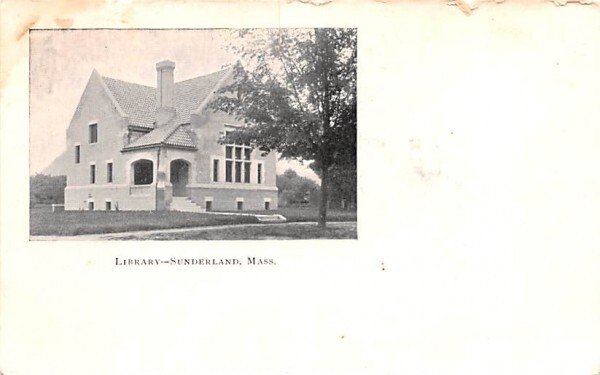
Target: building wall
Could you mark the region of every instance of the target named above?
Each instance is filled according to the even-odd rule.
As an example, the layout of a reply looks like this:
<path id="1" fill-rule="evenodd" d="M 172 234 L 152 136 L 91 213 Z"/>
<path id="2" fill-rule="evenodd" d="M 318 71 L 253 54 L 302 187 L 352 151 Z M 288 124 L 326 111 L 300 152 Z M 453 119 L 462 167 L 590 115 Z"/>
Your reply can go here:
<path id="1" fill-rule="evenodd" d="M 221 112 L 214 113 L 210 110 L 206 110 L 202 115 L 192 115 L 192 128 L 196 135 L 199 152 L 197 156 L 198 166 L 197 183 L 214 183 L 212 180 L 212 168 L 214 159 L 218 159 L 220 168 L 219 173 L 219 179 L 218 183 L 225 183 L 225 150 L 226 146 L 222 145 L 217 142 L 224 134 L 226 130 L 231 131 L 235 130 L 235 127 L 225 125 L 243 125 L 233 117 Z M 251 154 L 251 176 L 250 185 L 258 186 L 265 186 L 276 187 L 276 167 L 277 157 L 275 151 L 263 156 L 261 151 L 257 150 L 253 150 Z M 263 164 L 263 179 L 261 184 L 257 184 L 257 163 Z M 243 182 L 239 183 L 232 182 L 226 184 L 231 184 L 233 189 L 237 185 L 249 185 Z"/>
<path id="2" fill-rule="evenodd" d="M 237 210 L 237 199 L 240 198 L 244 200 L 243 210 L 264 210 L 266 200 L 270 201 L 270 210 L 278 209 L 278 191 L 276 185 L 276 165 L 277 159 L 275 151 L 263 156 L 259 150 L 253 150 L 250 156 L 251 168 L 250 183 L 240 182 L 226 182 L 225 145 L 219 144 L 218 140 L 224 135 L 226 130 L 232 131 L 236 128 L 226 125 L 243 125 L 233 117 L 221 112 L 214 113 L 209 109 L 200 114 L 193 114 L 191 118 L 192 130 L 195 134 L 198 151 L 195 156 L 196 167 L 194 182 L 187 185 L 191 200 L 205 208 L 206 198 L 212 199 L 212 210 L 228 211 Z M 215 159 L 219 160 L 218 181 L 213 181 L 213 163 Z M 262 182 L 258 184 L 257 173 L 257 163 L 262 164 Z"/>
<path id="3" fill-rule="evenodd" d="M 67 187 L 65 191 L 66 198 L 65 205 L 65 210 L 88 210 L 90 201 L 94 201 L 94 210 L 106 210 L 106 201 L 111 201 L 111 210 L 135 211 L 136 210 L 155 210 L 155 195 L 156 191 L 154 185 L 143 188 L 132 194 L 129 185 L 100 185 L 98 186 L 81 186 Z"/>
<path id="4" fill-rule="evenodd" d="M 270 202 L 270 210 L 275 210 L 278 208 L 277 195 L 277 190 L 236 189 L 229 189 L 206 187 L 191 187 L 189 190 L 192 201 L 200 205 L 201 207 L 206 208 L 206 200 L 212 201 L 212 210 L 217 211 L 237 211 L 237 200 L 243 200 L 243 210 L 265 210 L 265 201 Z"/>
<path id="5" fill-rule="evenodd" d="M 65 209 L 70 210 L 81 209 L 83 196 L 94 199 L 96 192 L 105 191 L 103 192 L 115 191 L 118 185 L 125 185 L 128 174 L 125 167 L 124 158 L 120 151 L 123 145 L 123 136 L 127 126 L 127 120 L 114 105 L 103 86 L 101 78 L 94 72 L 89 80 L 72 120 L 67 131 L 67 188 L 65 192 Z M 98 135 L 98 141 L 94 143 L 89 143 L 89 124 L 97 123 Z M 113 162 L 113 178 L 112 183 L 107 182 L 107 162 Z M 96 180 L 93 185 L 90 180 L 90 164 L 96 164 Z M 75 164 L 75 145 L 80 145 L 80 162 Z"/>

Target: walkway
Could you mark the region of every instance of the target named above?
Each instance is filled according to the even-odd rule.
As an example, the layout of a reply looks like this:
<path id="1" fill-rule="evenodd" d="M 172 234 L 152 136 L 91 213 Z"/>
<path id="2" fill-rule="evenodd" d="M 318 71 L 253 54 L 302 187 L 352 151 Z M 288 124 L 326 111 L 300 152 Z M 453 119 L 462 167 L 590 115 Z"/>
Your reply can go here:
<path id="1" fill-rule="evenodd" d="M 203 231 L 210 231 L 228 229 L 255 227 L 271 226 L 275 225 L 279 227 L 303 225 L 316 225 L 316 222 L 286 222 L 288 223 L 270 224 L 242 224 L 228 225 L 210 226 L 190 227 L 182 228 L 164 229 L 141 231 L 136 231 L 112 233 L 94 234 L 71 236 L 30 236 L 30 241 L 87 241 L 108 240 L 131 239 L 138 236 L 140 237 L 158 234 L 170 234 Z M 329 222 L 326 227 L 337 228 L 356 225 L 356 222 Z"/>

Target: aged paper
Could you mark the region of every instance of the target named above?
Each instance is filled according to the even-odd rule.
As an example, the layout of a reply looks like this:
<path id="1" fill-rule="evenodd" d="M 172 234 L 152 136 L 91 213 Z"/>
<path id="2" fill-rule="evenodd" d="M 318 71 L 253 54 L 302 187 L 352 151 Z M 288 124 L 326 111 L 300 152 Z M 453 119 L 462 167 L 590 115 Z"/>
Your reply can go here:
<path id="1" fill-rule="evenodd" d="M 599 5 L 594 2 L 464 2 L 453 5 L 443 1 L 409 2 L 341 1 L 322 4 L 268 1 L 242 2 L 4 2 L 1 6 L 1 240 L 0 370 L 4 374 L 572 374 L 596 375 L 600 370 L 600 172 L 600 50 Z M 358 31 L 358 191 L 358 241 L 30 242 L 28 229 L 29 131 L 29 29 L 85 28 L 255 28 L 260 27 L 356 27 Z M 276 265 L 262 268 L 176 267 L 116 267 L 115 258 L 162 257 L 257 257 L 275 259 Z M 134 58 L 122 49 L 122 60 Z"/>

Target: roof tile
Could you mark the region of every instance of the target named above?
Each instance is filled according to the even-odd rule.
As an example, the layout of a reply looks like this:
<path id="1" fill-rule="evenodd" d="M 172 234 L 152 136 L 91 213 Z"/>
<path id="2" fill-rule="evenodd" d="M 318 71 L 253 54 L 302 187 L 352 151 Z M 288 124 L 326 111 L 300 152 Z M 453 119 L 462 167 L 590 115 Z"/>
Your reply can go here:
<path id="1" fill-rule="evenodd" d="M 156 88 L 148 86 L 127 82 L 107 77 L 102 77 L 105 83 L 123 110 L 129 117 L 131 125 L 152 130 L 123 148 L 124 151 L 160 145 L 197 149 L 192 133 L 182 124 L 189 124 L 191 115 L 209 96 L 214 91 L 221 80 L 230 72 L 232 68 L 227 68 L 220 71 L 179 82 L 174 84 L 174 106 L 177 114 L 170 122 L 159 128 L 155 128 L 156 99 Z"/>
<path id="2" fill-rule="evenodd" d="M 148 86 L 127 82 L 107 77 L 102 77 L 107 86 L 123 110 L 129 117 L 132 125 L 150 129 L 154 128 L 156 105 L 156 88 Z M 174 106 L 182 123 L 189 123 L 191 115 L 214 90 L 218 84 L 231 70 L 231 68 L 227 68 L 220 71 L 175 83 L 174 86 Z"/>

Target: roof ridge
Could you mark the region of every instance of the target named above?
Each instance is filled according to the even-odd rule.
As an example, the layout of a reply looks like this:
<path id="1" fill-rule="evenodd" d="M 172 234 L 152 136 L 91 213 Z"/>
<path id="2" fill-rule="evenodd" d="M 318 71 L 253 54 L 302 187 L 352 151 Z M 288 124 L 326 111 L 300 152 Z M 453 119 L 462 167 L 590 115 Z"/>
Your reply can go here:
<path id="1" fill-rule="evenodd" d="M 208 76 L 223 72 L 233 67 L 233 65 L 230 65 L 225 68 L 215 71 L 211 73 L 206 73 L 208 74 L 201 75 L 183 80 L 182 81 L 174 82 L 174 84 L 177 84 L 189 81 L 200 78 L 204 78 Z"/>
<path id="2" fill-rule="evenodd" d="M 223 72 L 233 67 L 233 65 L 230 65 L 226 67 L 219 70 L 213 71 L 213 72 L 197 76 L 180 81 L 174 82 L 174 84 L 184 83 L 182 82 L 190 81 L 195 79 L 202 78 L 212 75 Z M 98 73 L 102 78 L 104 78 L 129 84 L 131 84 L 148 88 L 152 89 L 156 89 L 156 87 L 128 81 L 111 77 Z"/>
<path id="3" fill-rule="evenodd" d="M 155 87 L 146 85 L 138 83 L 126 81 L 119 79 L 102 75 L 100 73 L 100 76 L 104 79 L 110 79 L 110 80 L 122 82 L 128 84 L 145 87 L 151 89 L 155 90 L 157 88 Z"/>

